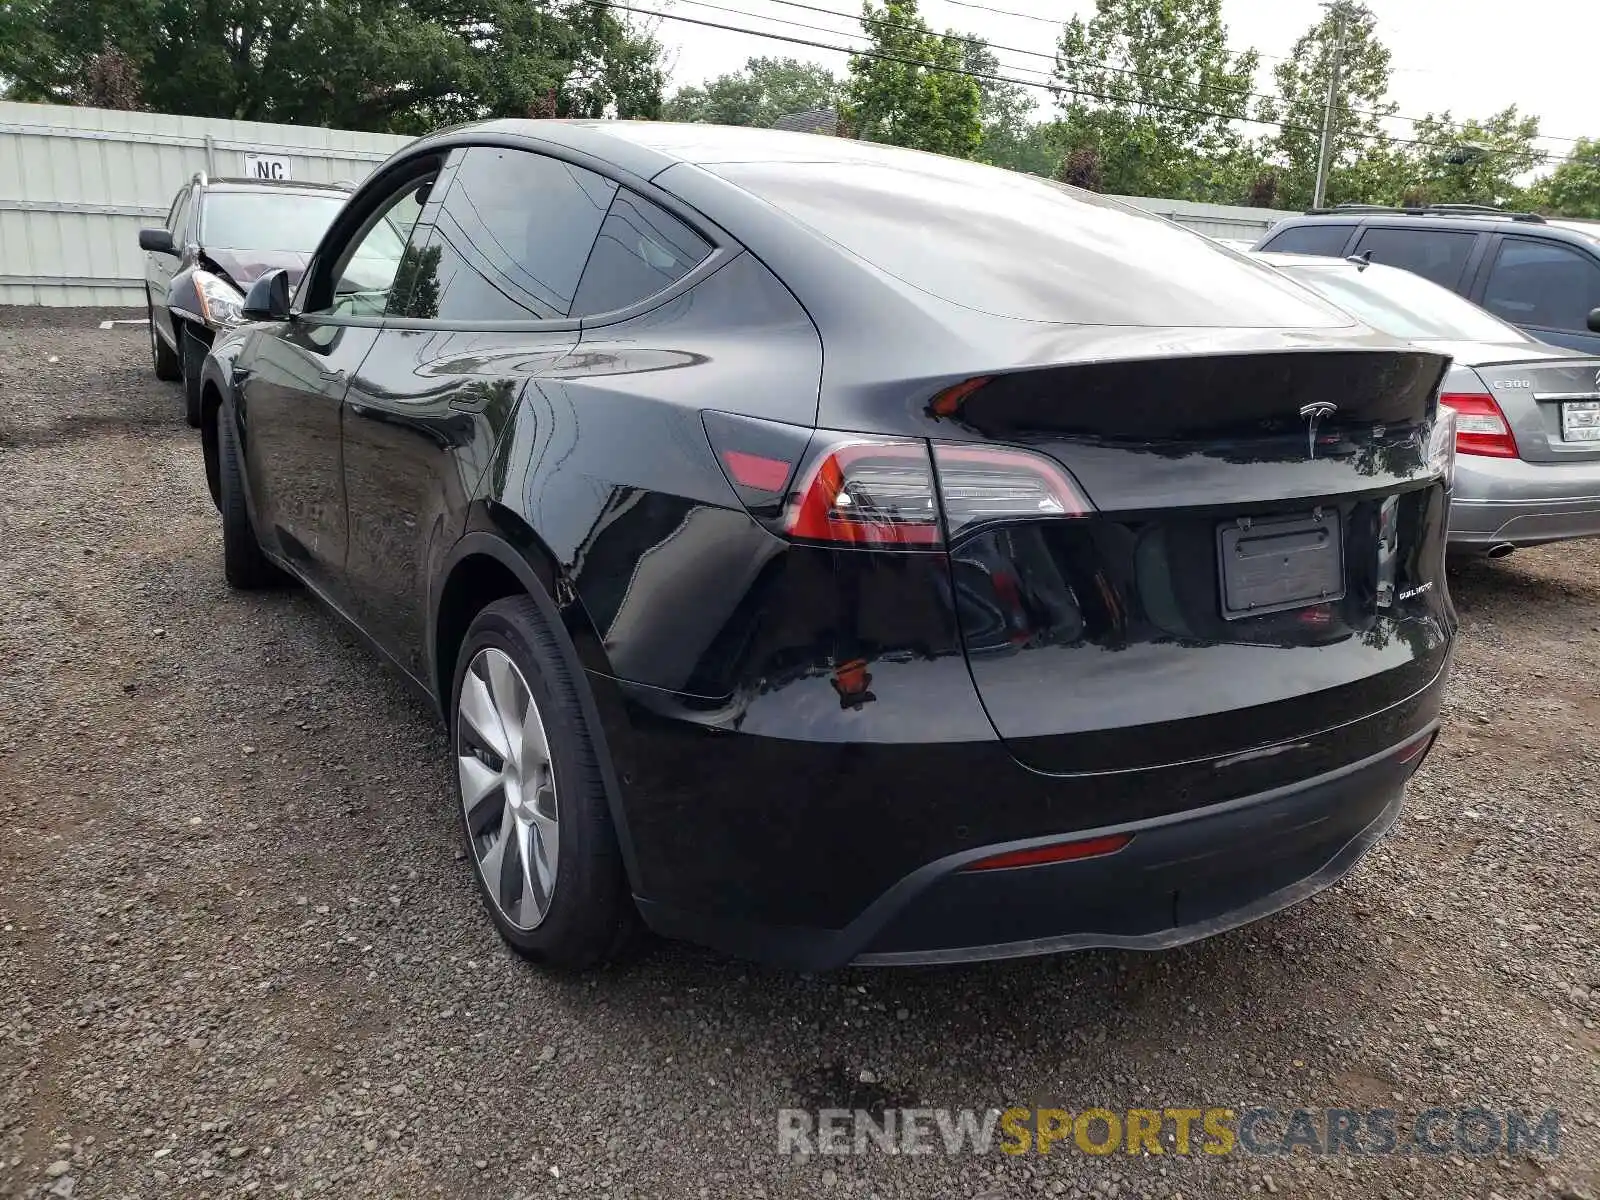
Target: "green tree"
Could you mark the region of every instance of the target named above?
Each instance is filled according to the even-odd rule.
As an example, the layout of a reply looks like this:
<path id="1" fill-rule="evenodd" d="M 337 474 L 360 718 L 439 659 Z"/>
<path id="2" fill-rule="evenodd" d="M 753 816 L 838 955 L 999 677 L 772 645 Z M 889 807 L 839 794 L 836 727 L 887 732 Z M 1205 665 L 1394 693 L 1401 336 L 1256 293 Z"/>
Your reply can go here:
<path id="1" fill-rule="evenodd" d="M 1543 164 L 1547 156 L 1535 146 L 1540 120 L 1535 116 L 1521 116 L 1514 105 L 1482 121 L 1454 122 L 1449 111 L 1436 116 L 1431 114 L 1415 123 L 1411 137 L 1418 144 L 1412 148 L 1411 184 L 1428 203 L 1460 203 L 1522 206 L 1531 202 L 1525 188 L 1516 182 Z"/>
<path id="2" fill-rule="evenodd" d="M 1202 163 L 1236 154 L 1244 141 L 1235 123 L 1249 115 L 1249 95 L 1259 58 L 1253 50 L 1236 56 L 1229 51 L 1220 0 L 1097 0 L 1095 14 L 1086 22 L 1077 16 L 1067 23 L 1059 40 L 1055 75 L 1060 113 L 1068 128 L 1068 148 L 1096 148 L 1102 163 L 1107 192 L 1185 198 L 1205 188 L 1196 182 Z"/>
<path id="3" fill-rule="evenodd" d="M 792 58 L 751 57 L 740 72 L 721 75 L 699 87 L 686 87 L 677 91 L 664 105 L 663 117 L 669 120 L 769 127 L 782 115 L 820 109 L 839 109 L 843 92 L 840 82 L 827 68 Z"/>
<path id="4" fill-rule="evenodd" d="M 398 132 L 420 132 L 447 121 L 536 113 L 554 96 L 557 116 L 657 116 L 663 80 L 660 46 L 650 34 L 619 19 L 616 13 L 573 0 L 249 0 L 0 0 L 0 77 L 9 78 L 14 99 L 83 104 L 92 98 L 84 84 L 96 59 L 114 49 L 137 74 L 118 88 L 150 109 L 183 114 Z"/>
<path id="5" fill-rule="evenodd" d="M 1040 127 L 1030 119 L 1037 103 L 1029 87 L 997 78 L 1004 75 L 1000 62 L 990 47 L 977 38 L 962 41 L 962 66 L 976 76 L 974 81 L 979 93 L 980 142 L 975 157 L 984 162 L 1010 169 L 1045 174 L 1053 173 L 1060 155 L 1038 154 L 1039 144 L 1034 134 Z"/>
<path id="6" fill-rule="evenodd" d="M 1339 86 L 1334 106 L 1327 202 L 1382 202 L 1392 197 L 1371 195 L 1361 190 L 1383 177 L 1388 152 L 1382 121 L 1397 108 L 1387 99 L 1392 57 L 1375 33 L 1376 17 L 1362 6 L 1342 0 L 1297 40 L 1288 59 L 1272 70 L 1277 98 L 1263 101 L 1257 113 L 1261 120 L 1282 123 L 1266 140 L 1262 150 L 1279 168 L 1278 203 L 1289 208 L 1306 208 L 1312 203 L 1325 107 L 1335 51 L 1342 30 Z"/>
<path id="7" fill-rule="evenodd" d="M 855 55 L 850 58 L 846 117 L 857 135 L 863 139 L 916 148 L 965 158 L 972 156 L 982 142 L 981 97 L 976 81 L 963 71 L 963 42 L 959 35 L 935 36 L 918 13 L 915 0 L 890 0 L 880 9 L 867 0 L 861 20 L 875 56 Z"/>
<path id="8" fill-rule="evenodd" d="M 1600 220 L 1600 139 L 1580 139 L 1568 156 L 1569 161 L 1559 164 L 1550 176 L 1541 182 L 1538 199 L 1553 212 L 1565 216 Z"/>

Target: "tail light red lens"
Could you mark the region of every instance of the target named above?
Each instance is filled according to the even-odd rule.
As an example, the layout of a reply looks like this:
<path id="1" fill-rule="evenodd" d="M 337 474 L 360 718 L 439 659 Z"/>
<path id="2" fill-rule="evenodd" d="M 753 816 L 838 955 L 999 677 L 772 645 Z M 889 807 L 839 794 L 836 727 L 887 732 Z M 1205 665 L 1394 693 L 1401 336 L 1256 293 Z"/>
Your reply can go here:
<path id="1" fill-rule="evenodd" d="M 1108 855 L 1119 851 L 1132 841 L 1132 835 L 1109 835 L 1100 837 L 1063 842 L 1000 854 L 977 860 L 961 869 L 968 872 L 1021 867 L 1080 860 Z"/>
<path id="2" fill-rule="evenodd" d="M 1512 430 L 1496 402 L 1490 394 L 1464 393 L 1445 393 L 1440 396 L 1440 403 L 1456 412 L 1456 451 L 1461 454 L 1508 458 L 1520 457 Z"/>
<path id="3" fill-rule="evenodd" d="M 926 446 L 923 442 L 862 439 L 833 444 L 813 463 L 785 517 L 785 531 L 795 538 L 859 546 L 937 546 L 943 543 L 931 464 Z"/>
<path id="4" fill-rule="evenodd" d="M 703 416 L 707 435 L 729 482 L 749 511 L 775 532 L 799 540 L 857 547 L 933 549 L 975 528 L 996 521 L 1085 515 L 1094 509 L 1065 469 L 1044 455 L 1017 448 L 892 438 L 813 430 L 708 411 Z"/>

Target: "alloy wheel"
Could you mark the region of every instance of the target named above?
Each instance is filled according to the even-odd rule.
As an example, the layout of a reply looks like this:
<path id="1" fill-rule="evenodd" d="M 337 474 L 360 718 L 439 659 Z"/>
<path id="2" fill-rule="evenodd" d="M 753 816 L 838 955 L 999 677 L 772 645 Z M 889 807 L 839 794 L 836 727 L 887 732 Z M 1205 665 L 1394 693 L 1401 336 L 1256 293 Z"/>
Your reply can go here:
<path id="1" fill-rule="evenodd" d="M 557 879 L 559 852 L 559 810 L 548 739 L 525 677 L 508 654 L 489 646 L 475 654 L 463 678 L 457 703 L 455 747 L 462 800 L 469 838 L 486 891 L 503 918 L 517 930 L 536 928 L 547 916 Z"/>

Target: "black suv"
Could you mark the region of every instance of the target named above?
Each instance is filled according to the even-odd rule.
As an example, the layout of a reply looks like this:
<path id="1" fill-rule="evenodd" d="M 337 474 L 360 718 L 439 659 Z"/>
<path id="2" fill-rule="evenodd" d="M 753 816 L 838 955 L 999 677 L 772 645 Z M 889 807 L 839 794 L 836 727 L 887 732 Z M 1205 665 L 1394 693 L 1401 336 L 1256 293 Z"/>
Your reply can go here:
<path id="1" fill-rule="evenodd" d="M 393 661 L 444 716 L 465 854 L 496 927 L 523 954 L 572 965 L 603 959 L 637 914 L 655 931 L 794 966 L 964 961 L 1103 945 L 1156 948 L 1211 934 L 1300 901 L 1349 870 L 1389 827 L 1436 728 L 1455 624 L 1442 570 L 1455 414 L 1435 401 L 1450 359 L 1368 328 L 1274 268 L 1101 197 L 958 159 L 812 134 L 660 122 L 511 120 L 457 128 L 407 144 L 353 192 L 292 292 L 281 270 L 263 274 L 202 365 L 202 444 L 228 582 L 243 589 L 298 578 Z"/>
<path id="2" fill-rule="evenodd" d="M 1268 233 L 1254 249 L 1339 257 L 1371 254 L 1372 261 L 1408 270 L 1454 291 L 1545 342 L 1600 354 L 1600 224 L 1549 219 L 1536 215 L 1468 205 L 1443 205 L 1405 209 L 1360 205 L 1343 205 L 1287 220 Z"/>
<path id="3" fill-rule="evenodd" d="M 158 379 L 184 381 L 188 424 L 198 427 L 200 414 L 199 368 L 217 332 L 239 323 L 243 291 L 268 269 L 283 268 L 296 280 L 348 193 L 349 185 L 236 179 L 210 179 L 198 172 L 175 196 L 164 226 L 140 230 L 139 245 L 146 252 L 145 285 L 153 366 Z"/>

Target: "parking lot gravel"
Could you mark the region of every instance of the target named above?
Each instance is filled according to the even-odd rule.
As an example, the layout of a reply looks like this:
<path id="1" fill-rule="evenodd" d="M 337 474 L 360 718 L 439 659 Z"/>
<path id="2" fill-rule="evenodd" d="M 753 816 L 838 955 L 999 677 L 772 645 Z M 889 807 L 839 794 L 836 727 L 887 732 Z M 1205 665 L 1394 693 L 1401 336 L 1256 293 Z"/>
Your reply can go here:
<path id="1" fill-rule="evenodd" d="M 1600 1167 L 1600 544 L 1565 545 L 1462 568 L 1450 577 L 1463 625 L 1442 737 L 1415 782 L 1404 820 L 1349 879 L 1301 907 L 1251 927 L 1162 955 L 1101 952 L 978 967 L 788 975 L 653 941 L 624 964 L 585 978 L 543 974 L 503 950 L 479 906 L 457 842 L 443 735 L 424 705 L 301 590 L 235 595 L 223 585 L 216 518 L 176 387 L 154 381 L 142 327 L 97 328 L 107 312 L 0 309 L 0 1195 L 71 1197 L 895 1197 L 1594 1197 Z M 1429 1107 L 1562 1112 L 1559 1151 L 1367 1155 L 1085 1154 L 1065 1143 L 1050 1154 L 779 1154 L 780 1108 L 942 1106 L 1394 1108 L 1402 1126 Z"/>

